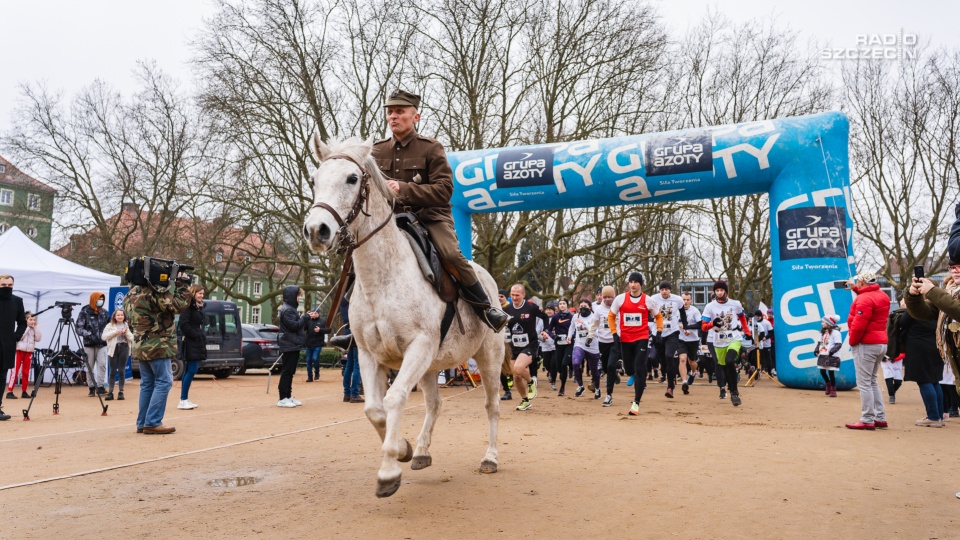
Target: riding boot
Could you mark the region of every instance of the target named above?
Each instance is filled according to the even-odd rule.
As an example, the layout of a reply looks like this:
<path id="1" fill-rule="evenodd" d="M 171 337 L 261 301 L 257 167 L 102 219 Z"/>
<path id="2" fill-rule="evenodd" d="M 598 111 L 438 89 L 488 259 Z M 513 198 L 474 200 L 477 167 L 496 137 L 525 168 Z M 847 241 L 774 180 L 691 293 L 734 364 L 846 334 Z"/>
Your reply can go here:
<path id="1" fill-rule="evenodd" d="M 500 332 L 509 320 L 509 317 L 503 310 L 496 307 L 492 307 L 488 296 L 481 283 L 478 281 L 472 285 L 468 286 L 461 285 L 461 290 L 465 298 L 475 309 L 480 319 L 495 332 Z"/>
<path id="2" fill-rule="evenodd" d="M 352 334 L 347 334 L 345 335 L 331 336 L 328 341 L 328 345 L 335 347 L 345 350 L 349 350 L 350 348 L 355 346 Z"/>

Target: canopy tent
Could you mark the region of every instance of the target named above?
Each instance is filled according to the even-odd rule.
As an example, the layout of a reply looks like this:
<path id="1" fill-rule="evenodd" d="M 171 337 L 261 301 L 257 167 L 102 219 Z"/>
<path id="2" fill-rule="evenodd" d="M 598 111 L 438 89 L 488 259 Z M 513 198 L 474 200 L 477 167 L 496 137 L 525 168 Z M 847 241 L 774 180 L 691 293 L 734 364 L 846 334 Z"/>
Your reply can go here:
<path id="1" fill-rule="evenodd" d="M 27 311 L 37 312 L 54 305 L 57 300 L 82 304 L 73 310 L 74 320 L 79 313 L 80 307 L 88 304 L 90 295 L 94 292 L 102 292 L 107 298 L 110 288 L 120 284 L 119 277 L 88 268 L 59 257 L 37 245 L 17 227 L 13 227 L 0 236 L 0 274 L 11 274 L 14 278 L 14 294 L 22 298 Z M 59 348 L 59 344 L 51 343 L 61 313 L 61 309 L 53 309 L 40 315 L 38 321 L 42 334 L 41 348 Z M 74 343 L 70 343 L 70 348 L 74 350 Z M 65 346 L 66 336 L 62 336 Z"/>

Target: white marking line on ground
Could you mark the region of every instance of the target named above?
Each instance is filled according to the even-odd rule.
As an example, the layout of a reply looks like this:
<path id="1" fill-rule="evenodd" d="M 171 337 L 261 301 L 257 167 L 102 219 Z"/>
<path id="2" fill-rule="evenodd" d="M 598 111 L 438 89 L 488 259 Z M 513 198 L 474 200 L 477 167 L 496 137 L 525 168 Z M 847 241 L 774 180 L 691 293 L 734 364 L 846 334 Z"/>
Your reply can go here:
<path id="1" fill-rule="evenodd" d="M 4 486 L 0 486 L 0 491 L 42 484 L 60 480 L 71 479 L 98 473 L 122 469 L 206 452 L 228 448 L 256 442 L 298 434 L 354 422 L 367 418 L 364 416 L 293 431 L 224 444 L 212 447 L 194 450 L 128 463 L 116 465 L 75 473 Z M 470 389 L 441 399 L 446 400 L 468 393 Z M 425 406 L 422 404 L 405 408 L 404 412 Z"/>
<path id="2" fill-rule="evenodd" d="M 129 423 L 116 425 L 97 427 L 93 428 L 68 432 L 60 432 L 10 439 L 0 440 L 0 444 L 11 442 L 23 441 L 35 439 L 47 438 L 55 436 L 76 434 L 93 432 L 121 428 L 127 428 L 131 427 Z M 191 419 L 208 416 L 246 411 L 248 410 L 274 407 L 277 405 L 258 405 L 221 411 L 204 413 L 186 414 L 182 416 L 173 417 L 168 419 L 178 421 Z M 323 399 L 336 396 L 341 397 L 340 393 L 307 398 L 304 401 Z"/>

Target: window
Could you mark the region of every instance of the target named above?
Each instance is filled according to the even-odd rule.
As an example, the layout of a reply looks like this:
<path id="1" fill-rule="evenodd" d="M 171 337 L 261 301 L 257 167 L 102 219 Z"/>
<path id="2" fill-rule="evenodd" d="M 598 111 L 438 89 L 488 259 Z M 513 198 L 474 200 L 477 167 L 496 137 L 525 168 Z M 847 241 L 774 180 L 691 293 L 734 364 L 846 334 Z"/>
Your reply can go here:
<path id="1" fill-rule="evenodd" d="M 223 256 L 222 252 L 218 251 L 215 255 L 215 261 L 218 262 L 218 263 L 223 261 Z"/>
<path id="2" fill-rule="evenodd" d="M 206 313 L 204 318 L 205 320 L 205 334 L 208 336 L 213 336 L 220 337 L 221 331 L 219 324 L 219 313 Z"/>
<path id="3" fill-rule="evenodd" d="M 233 285 L 233 280 L 231 279 L 227 279 L 225 280 L 224 281 L 224 287 L 225 291 L 229 291 L 232 289 Z"/>
<path id="4" fill-rule="evenodd" d="M 262 294 L 262 283 L 258 281 L 253 283 L 253 295 L 258 296 Z"/>
<path id="5" fill-rule="evenodd" d="M 31 210 L 39 210 L 40 206 L 40 196 L 35 194 L 28 194 L 28 208 Z"/>
<path id="6" fill-rule="evenodd" d="M 26 229 L 26 233 L 29 237 L 34 238 L 37 236 L 38 232 L 36 228 L 34 227 L 29 227 Z"/>
<path id="7" fill-rule="evenodd" d="M 14 193 L 12 190 L 4 189 L 0 189 L 0 205 L 11 206 L 13 205 L 14 197 Z"/>
<path id="8" fill-rule="evenodd" d="M 0 164 L 0 174 L 6 173 L 5 172 L 5 164 Z"/>
<path id="9" fill-rule="evenodd" d="M 239 321 L 239 307 L 237 313 L 224 313 L 225 322 L 224 334 L 237 334 L 241 325 Z"/>
<path id="10" fill-rule="evenodd" d="M 261 309 L 259 306 L 251 307 L 251 324 L 260 324 L 260 317 Z"/>
<path id="11" fill-rule="evenodd" d="M 245 263 L 249 263 L 248 264 L 251 262 L 251 258 L 249 255 L 245 255 L 243 259 Z"/>
<path id="12" fill-rule="evenodd" d="M 0 223 L 0 234 L 4 233 L 9 229 L 10 225 L 7 223 Z"/>

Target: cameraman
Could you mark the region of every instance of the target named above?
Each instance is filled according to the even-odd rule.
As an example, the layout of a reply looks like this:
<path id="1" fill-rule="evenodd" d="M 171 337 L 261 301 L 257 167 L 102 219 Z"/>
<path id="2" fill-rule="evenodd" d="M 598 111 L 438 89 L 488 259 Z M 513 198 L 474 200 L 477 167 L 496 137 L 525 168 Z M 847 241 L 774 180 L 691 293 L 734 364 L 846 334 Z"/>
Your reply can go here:
<path id="1" fill-rule="evenodd" d="M 105 307 L 106 296 L 100 292 L 95 292 L 90 295 L 89 304 L 81 309 L 75 327 L 77 333 L 82 339 L 87 360 L 87 383 L 89 390 L 89 396 L 93 397 L 97 394 L 103 395 L 107 392 L 104 387 L 106 380 L 108 350 L 106 341 L 102 339 L 103 332 L 110 320 L 109 312 Z"/>
<path id="2" fill-rule="evenodd" d="M 175 432 L 175 428 L 164 426 L 162 422 L 165 411 L 167 396 L 172 385 L 171 359 L 177 352 L 174 317 L 188 308 L 191 301 L 191 296 L 188 288 L 192 281 L 188 274 L 182 272 L 177 275 L 175 284 L 164 290 L 157 290 L 149 286 L 133 285 L 125 298 L 124 302 L 134 336 L 133 356 L 139 363 L 141 377 L 137 432 L 147 434 L 167 434 Z"/>

